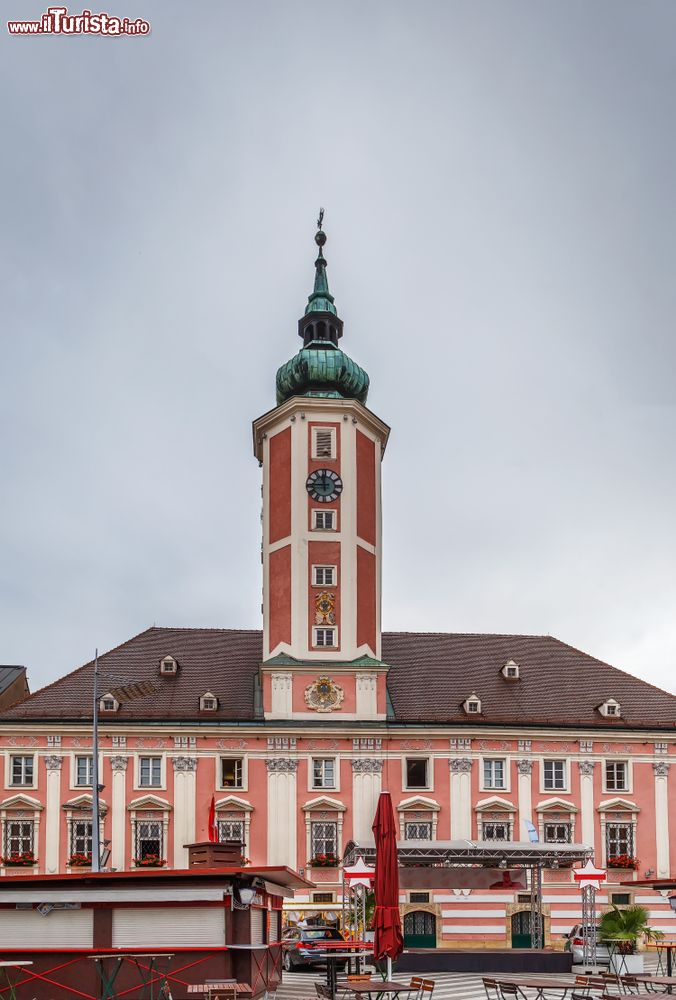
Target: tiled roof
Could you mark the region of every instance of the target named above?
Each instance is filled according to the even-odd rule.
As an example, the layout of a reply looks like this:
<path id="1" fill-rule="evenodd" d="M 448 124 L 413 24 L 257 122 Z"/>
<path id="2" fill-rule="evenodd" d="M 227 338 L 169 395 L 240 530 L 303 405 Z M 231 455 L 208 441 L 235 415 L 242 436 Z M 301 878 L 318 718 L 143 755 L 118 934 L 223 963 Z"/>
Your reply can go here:
<path id="1" fill-rule="evenodd" d="M 24 673 L 26 668 L 24 666 L 14 665 L 0 665 L 0 694 L 4 691 Z"/>
<path id="2" fill-rule="evenodd" d="M 400 722 L 541 724 L 612 729 L 641 728 L 673 728 L 676 724 L 676 697 L 548 636 L 423 633 L 384 633 L 382 658 L 390 667 L 388 685 L 395 718 Z M 104 717 L 118 723 L 127 720 L 186 720 L 244 722 L 257 718 L 256 679 L 262 652 L 262 632 L 192 628 L 151 628 L 100 657 L 101 694 L 142 682 L 143 696 L 123 702 L 118 713 Z M 27 719 L 91 719 L 93 666 L 89 663 L 42 689 L 1 715 L 0 721 Z M 621 703 L 621 718 L 605 719 L 596 708 L 611 697 Z M 209 690 L 220 700 L 217 712 L 199 713 L 198 698 Z M 176 677 L 159 675 L 159 662 L 165 655 L 173 655 L 180 665 Z M 472 692 L 482 700 L 482 715 L 467 717 L 461 705 Z M 520 680 L 506 680 L 499 671 L 510 658 L 520 667 Z"/>

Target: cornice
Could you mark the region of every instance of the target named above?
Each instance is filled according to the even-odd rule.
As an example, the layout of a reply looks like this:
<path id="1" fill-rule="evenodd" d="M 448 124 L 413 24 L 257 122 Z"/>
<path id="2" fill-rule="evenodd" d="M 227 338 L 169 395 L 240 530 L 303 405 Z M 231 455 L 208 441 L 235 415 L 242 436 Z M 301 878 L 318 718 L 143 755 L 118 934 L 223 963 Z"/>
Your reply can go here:
<path id="1" fill-rule="evenodd" d="M 350 413 L 374 433 L 381 440 L 383 454 L 390 434 L 390 427 L 363 404 L 356 400 L 333 397 L 326 397 L 293 396 L 280 405 L 268 411 L 252 422 L 254 453 L 259 462 L 262 461 L 262 441 L 267 429 L 299 412 L 306 412 L 314 415 L 326 411 L 341 412 L 346 416 Z"/>

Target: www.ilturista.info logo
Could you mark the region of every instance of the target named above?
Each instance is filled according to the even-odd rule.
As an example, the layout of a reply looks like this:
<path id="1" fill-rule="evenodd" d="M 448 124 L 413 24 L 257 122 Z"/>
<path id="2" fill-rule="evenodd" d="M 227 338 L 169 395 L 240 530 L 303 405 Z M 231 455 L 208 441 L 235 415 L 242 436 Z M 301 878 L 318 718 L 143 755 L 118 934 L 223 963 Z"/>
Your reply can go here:
<path id="1" fill-rule="evenodd" d="M 95 14 L 88 10 L 84 10 L 79 14 L 69 14 L 67 7 L 51 7 L 36 21 L 7 21 L 8 32 L 15 35 L 80 34 L 91 34 L 108 36 L 139 35 L 147 35 L 150 31 L 150 22 L 140 18 L 133 19 L 126 17 L 121 17 L 102 12 Z"/>

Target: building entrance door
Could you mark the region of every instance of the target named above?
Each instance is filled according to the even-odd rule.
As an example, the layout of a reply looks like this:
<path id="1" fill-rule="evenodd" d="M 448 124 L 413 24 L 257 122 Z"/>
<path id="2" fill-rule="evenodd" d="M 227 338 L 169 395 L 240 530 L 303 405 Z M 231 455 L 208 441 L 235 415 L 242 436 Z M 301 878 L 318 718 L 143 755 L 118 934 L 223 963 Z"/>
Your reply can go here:
<path id="1" fill-rule="evenodd" d="M 511 918 L 511 942 L 513 948 L 532 948 L 531 923 L 531 914 L 529 910 L 523 910 L 513 914 Z"/>
<path id="2" fill-rule="evenodd" d="M 404 918 L 404 946 L 410 948 L 436 948 L 436 918 L 434 914 L 424 911 L 414 911 L 406 914 Z"/>

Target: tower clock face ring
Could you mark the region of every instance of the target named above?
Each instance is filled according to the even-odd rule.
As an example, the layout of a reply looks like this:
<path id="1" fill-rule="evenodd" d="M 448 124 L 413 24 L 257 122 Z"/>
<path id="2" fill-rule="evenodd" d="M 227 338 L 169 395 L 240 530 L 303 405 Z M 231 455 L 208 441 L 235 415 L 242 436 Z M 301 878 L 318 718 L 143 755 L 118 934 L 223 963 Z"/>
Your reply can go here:
<path id="1" fill-rule="evenodd" d="M 333 470 L 321 469 L 313 472 L 309 475 L 306 481 L 306 490 L 313 500 L 320 502 L 333 502 L 338 498 L 343 489 L 343 484 L 341 479 Z"/>

